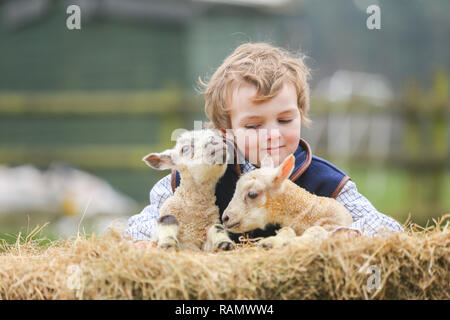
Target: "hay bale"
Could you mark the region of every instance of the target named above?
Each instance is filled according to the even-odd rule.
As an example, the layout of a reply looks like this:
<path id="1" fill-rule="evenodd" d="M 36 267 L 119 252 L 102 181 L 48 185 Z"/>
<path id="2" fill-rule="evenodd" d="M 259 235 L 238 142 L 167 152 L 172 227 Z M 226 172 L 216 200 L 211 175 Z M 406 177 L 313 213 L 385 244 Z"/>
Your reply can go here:
<path id="1" fill-rule="evenodd" d="M 407 232 L 376 239 L 360 238 L 349 240 L 342 237 L 330 239 L 318 246 L 289 245 L 277 250 L 263 250 L 248 243 L 239 245 L 236 251 L 213 253 L 183 251 L 177 252 L 167 252 L 155 247 L 139 248 L 111 233 L 102 237 L 79 238 L 53 243 L 46 247 L 41 247 L 33 240 L 13 245 L 3 244 L 0 255 L 0 299 L 7 299 L 449 299 L 450 265 L 450 231 L 447 224 L 419 231 L 411 227 Z M 375 276 L 374 268 L 379 271 L 379 288 L 373 288 Z"/>

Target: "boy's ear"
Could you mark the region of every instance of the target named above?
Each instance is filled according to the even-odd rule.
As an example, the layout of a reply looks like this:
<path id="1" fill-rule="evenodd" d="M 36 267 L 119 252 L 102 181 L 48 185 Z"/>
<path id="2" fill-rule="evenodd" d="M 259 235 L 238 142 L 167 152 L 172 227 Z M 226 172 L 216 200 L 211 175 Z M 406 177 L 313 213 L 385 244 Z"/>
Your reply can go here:
<path id="1" fill-rule="evenodd" d="M 175 165 L 172 158 L 170 150 L 167 150 L 161 153 L 151 153 L 147 155 L 142 159 L 146 164 L 155 169 L 162 170 L 170 169 L 175 167 Z"/>
<path id="2" fill-rule="evenodd" d="M 276 173 L 272 182 L 276 185 L 280 185 L 285 179 L 289 178 L 289 177 L 293 170 L 295 165 L 295 158 L 292 154 L 286 158 L 280 166 L 276 168 Z"/>

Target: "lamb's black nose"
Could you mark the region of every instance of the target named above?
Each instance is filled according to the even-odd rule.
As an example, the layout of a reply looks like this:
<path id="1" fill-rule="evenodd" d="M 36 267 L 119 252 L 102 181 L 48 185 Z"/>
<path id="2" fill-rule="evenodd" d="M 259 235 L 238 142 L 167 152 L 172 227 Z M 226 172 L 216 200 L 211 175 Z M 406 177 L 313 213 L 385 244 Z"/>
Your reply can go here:
<path id="1" fill-rule="evenodd" d="M 222 218 L 222 223 L 226 224 L 229 220 L 229 217 L 227 215 L 223 215 Z"/>

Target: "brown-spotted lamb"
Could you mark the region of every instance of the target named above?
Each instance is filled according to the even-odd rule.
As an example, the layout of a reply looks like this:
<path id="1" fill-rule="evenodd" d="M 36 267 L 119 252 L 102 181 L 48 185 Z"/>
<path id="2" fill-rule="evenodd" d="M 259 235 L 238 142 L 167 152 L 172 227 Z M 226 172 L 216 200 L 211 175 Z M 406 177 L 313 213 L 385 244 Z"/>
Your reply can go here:
<path id="1" fill-rule="evenodd" d="M 322 197 L 311 194 L 288 179 L 294 167 L 295 161 L 294 155 L 289 155 L 278 167 L 274 168 L 271 158 L 267 156 L 262 161 L 261 168 L 256 169 L 241 176 L 237 183 L 234 195 L 222 217 L 223 223 L 229 232 L 238 233 L 245 232 L 259 228 L 263 229 L 269 224 L 278 224 L 282 227 L 276 236 L 266 238 L 259 242 L 260 246 L 270 248 L 280 247 L 290 242 L 304 242 L 309 243 L 317 241 L 321 241 L 329 236 L 331 231 L 340 226 L 346 226 L 352 224 L 352 217 L 346 208 L 333 198 Z"/>
<path id="2" fill-rule="evenodd" d="M 231 250 L 235 246 L 224 227 L 220 223 L 219 210 L 216 204 L 215 187 L 218 181 L 226 171 L 228 155 L 227 146 L 219 132 L 211 129 L 186 131 L 177 139 L 175 147 L 160 153 L 150 153 L 142 159 L 151 167 L 159 170 L 176 169 L 180 174 L 181 180 L 173 195 L 165 201 L 160 209 L 160 214 L 157 231 L 155 235 L 158 241 L 158 247 L 194 250 L 202 250 L 210 252 L 218 250 Z"/>

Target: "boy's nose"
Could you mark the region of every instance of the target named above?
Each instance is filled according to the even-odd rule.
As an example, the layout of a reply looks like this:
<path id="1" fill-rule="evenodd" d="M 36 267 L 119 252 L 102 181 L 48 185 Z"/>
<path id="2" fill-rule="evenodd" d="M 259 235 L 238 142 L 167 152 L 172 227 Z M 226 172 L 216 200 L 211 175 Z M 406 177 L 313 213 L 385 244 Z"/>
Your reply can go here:
<path id="1" fill-rule="evenodd" d="M 278 129 L 268 129 L 268 133 L 267 138 L 268 141 L 273 140 L 278 140 L 281 136 L 280 130 Z"/>

